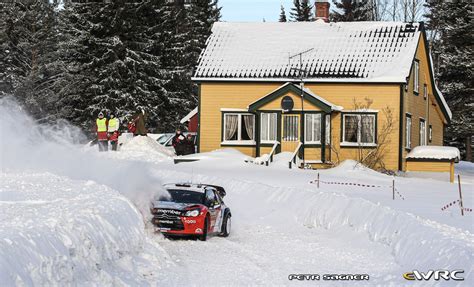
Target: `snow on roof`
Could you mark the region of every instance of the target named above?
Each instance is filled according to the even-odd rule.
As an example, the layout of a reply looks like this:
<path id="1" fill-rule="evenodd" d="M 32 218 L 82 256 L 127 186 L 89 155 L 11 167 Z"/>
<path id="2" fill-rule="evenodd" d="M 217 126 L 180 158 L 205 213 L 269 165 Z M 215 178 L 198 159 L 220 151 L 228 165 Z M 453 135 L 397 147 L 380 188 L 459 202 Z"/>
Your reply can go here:
<path id="1" fill-rule="evenodd" d="M 195 115 L 198 113 L 198 107 L 197 107 L 190 112 L 184 117 L 181 119 L 180 123 L 182 124 L 188 121 Z"/>
<path id="2" fill-rule="evenodd" d="M 444 108 L 449 118 L 449 120 L 452 119 L 452 113 L 443 95 L 436 84 L 435 82 L 434 84 L 434 88 L 437 93 L 438 94 Z M 434 78 L 435 73 L 434 70 L 434 63 L 431 54 L 429 54 L 429 59 L 431 68 L 431 72 Z"/>
<path id="3" fill-rule="evenodd" d="M 302 68 L 308 71 L 307 81 L 370 82 L 389 82 L 404 83 L 409 73 L 420 35 L 419 23 L 410 24 L 399 22 L 343 22 L 335 23 L 313 22 L 260 23 L 216 22 L 212 29 L 212 34 L 208 40 L 206 49 L 202 53 L 194 78 L 196 80 L 291 80 L 297 76 L 298 71 L 293 68 L 299 68 L 299 56 L 290 61 L 288 56 L 310 49 L 302 58 Z"/>
<path id="4" fill-rule="evenodd" d="M 409 159 L 440 159 L 438 160 L 445 159 L 451 159 L 460 160 L 460 153 L 459 149 L 455 147 L 439 146 L 418 146 L 411 150 L 408 154 L 406 158 Z"/>

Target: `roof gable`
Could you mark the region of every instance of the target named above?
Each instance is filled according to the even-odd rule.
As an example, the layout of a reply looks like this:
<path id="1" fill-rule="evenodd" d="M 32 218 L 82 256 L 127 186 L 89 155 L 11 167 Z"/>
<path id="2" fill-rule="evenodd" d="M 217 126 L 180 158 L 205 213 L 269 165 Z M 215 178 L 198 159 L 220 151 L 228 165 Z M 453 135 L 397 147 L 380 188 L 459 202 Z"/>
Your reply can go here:
<path id="1" fill-rule="evenodd" d="M 281 97 L 288 94 L 289 92 L 293 92 L 294 94 L 301 95 L 302 91 L 300 87 L 292 83 L 288 82 L 261 98 L 255 101 L 249 105 L 248 110 L 253 112 L 264 106 L 268 103 Z M 343 108 L 339 106 L 333 104 L 313 93 L 307 88 L 303 88 L 304 94 L 304 99 L 320 109 L 325 112 L 329 112 L 333 110 L 342 110 Z"/>
<path id="2" fill-rule="evenodd" d="M 309 49 L 314 49 L 303 56 L 302 68 L 308 71 L 307 80 L 312 81 L 387 82 L 404 83 L 408 74 L 420 35 L 419 24 L 410 24 L 398 22 L 348 22 L 332 23 L 310 22 L 262 23 L 235 23 L 219 22 L 214 24 L 206 49 L 202 52 L 194 79 L 248 79 L 257 80 L 267 79 L 287 81 L 297 76 L 296 68 L 300 63 L 296 60 L 289 61 L 289 55 Z"/>

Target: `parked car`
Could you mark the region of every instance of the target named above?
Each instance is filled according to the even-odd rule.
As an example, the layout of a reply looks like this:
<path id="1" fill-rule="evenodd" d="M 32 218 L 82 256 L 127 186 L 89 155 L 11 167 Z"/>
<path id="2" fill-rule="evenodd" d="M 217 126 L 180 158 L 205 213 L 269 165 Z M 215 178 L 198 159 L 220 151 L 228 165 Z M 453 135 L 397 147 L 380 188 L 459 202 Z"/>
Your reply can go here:
<path id="1" fill-rule="evenodd" d="M 159 144 L 164 145 L 168 140 L 174 136 L 174 133 L 163 133 L 165 134 L 160 134 L 156 139 L 156 140 Z"/>
<path id="2" fill-rule="evenodd" d="M 172 141 L 175 134 L 171 134 L 172 135 L 171 136 L 165 139 L 163 136 L 163 138 L 159 138 L 157 141 L 171 151 L 175 152 L 174 148 L 172 145 Z M 185 136 L 185 137 L 189 134 L 191 134 L 193 136 L 193 140 L 195 148 L 194 152 L 196 152 L 197 148 L 197 133 L 193 132 L 183 132 L 183 136 Z M 170 134 L 166 133 L 168 134 L 163 134 L 166 135 L 170 135 Z"/>
<path id="3" fill-rule="evenodd" d="M 153 217 L 152 222 L 158 230 L 168 237 L 177 236 L 197 236 L 200 240 L 205 241 L 209 235 L 217 235 L 225 237 L 229 236 L 231 229 L 231 212 L 229 207 L 224 203 L 223 198 L 226 194 L 225 189 L 219 186 L 204 184 L 168 184 L 163 185 L 170 195 L 163 195 L 157 200 L 153 202 L 151 210 Z"/>

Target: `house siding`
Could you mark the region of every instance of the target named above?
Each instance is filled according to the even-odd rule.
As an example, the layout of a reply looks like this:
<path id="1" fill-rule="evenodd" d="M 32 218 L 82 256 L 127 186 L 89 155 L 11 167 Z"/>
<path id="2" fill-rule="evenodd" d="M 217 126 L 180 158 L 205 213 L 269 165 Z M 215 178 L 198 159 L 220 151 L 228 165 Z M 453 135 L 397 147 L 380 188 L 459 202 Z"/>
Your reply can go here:
<path id="1" fill-rule="evenodd" d="M 246 109 L 248 105 L 266 95 L 279 87 L 282 83 L 259 83 L 237 82 L 201 82 L 200 150 L 204 152 L 221 148 L 221 119 L 222 115 L 221 108 L 233 108 Z M 384 158 L 385 168 L 394 170 L 398 169 L 398 141 L 399 85 L 395 84 L 354 84 L 312 83 L 305 86 L 317 95 L 334 104 L 342 106 L 347 110 L 354 110 L 354 102 L 363 103 L 367 97 L 373 101 L 370 109 L 380 110 L 377 117 L 377 129 L 380 134 L 385 121 L 382 110 L 388 107 L 392 110 L 394 118 L 394 129 L 389 137 Z M 341 129 L 341 113 L 336 112 L 331 116 L 331 141 L 335 149 L 330 153 L 326 152 L 326 159 L 334 162 L 338 157 L 340 161 L 347 159 L 357 159 L 359 148 L 347 147 L 339 148 Z M 306 160 L 319 160 L 321 148 L 314 147 L 305 151 Z M 238 147 L 237 149 L 250 156 L 256 156 L 256 147 Z M 272 102 L 261 109 L 278 108 L 279 98 Z M 305 104 L 305 110 L 314 107 L 309 103 Z M 295 109 L 300 109 L 299 100 L 295 102 Z M 261 147 L 260 155 L 268 152 Z"/>
<path id="2" fill-rule="evenodd" d="M 420 68 L 419 85 L 419 94 L 414 93 L 414 79 L 413 66 L 410 74 L 407 91 L 404 91 L 404 110 L 403 114 L 410 113 L 412 118 L 411 139 L 411 149 L 420 145 L 420 118 L 424 119 L 426 124 L 426 134 L 429 135 L 429 126 L 432 125 L 432 141 L 427 140 L 427 145 L 443 145 L 444 129 L 446 122 L 445 118 L 438 103 L 435 98 L 430 75 L 430 70 L 426 50 L 426 44 L 423 37 L 420 37 L 416 54 L 415 59 L 419 61 Z M 403 130 L 402 169 L 406 171 L 406 156 L 410 150 L 405 148 L 406 133 L 405 132 L 405 117 L 403 117 Z M 428 90 L 428 96 L 426 100 L 424 98 L 424 88 L 425 83 Z"/>

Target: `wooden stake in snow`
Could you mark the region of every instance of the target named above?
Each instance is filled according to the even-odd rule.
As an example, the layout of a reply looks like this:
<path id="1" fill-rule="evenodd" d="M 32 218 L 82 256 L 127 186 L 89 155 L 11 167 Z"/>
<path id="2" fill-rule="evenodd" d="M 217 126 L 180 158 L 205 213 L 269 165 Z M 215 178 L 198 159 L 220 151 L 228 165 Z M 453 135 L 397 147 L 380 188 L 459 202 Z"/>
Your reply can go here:
<path id="1" fill-rule="evenodd" d="M 393 197 L 392 195 L 394 201 L 395 199 L 395 181 L 393 178 L 392 183 L 392 191 Z"/>
<path id="2" fill-rule="evenodd" d="M 320 179 L 320 175 L 318 171 L 317 178 L 317 188 L 319 188 L 319 185 L 320 181 L 319 183 Z"/>
<path id="3" fill-rule="evenodd" d="M 458 185 L 460 200 L 459 204 L 460 204 L 461 211 L 461 215 L 464 216 L 464 212 L 463 203 L 462 197 L 461 184 L 460 176 L 458 173 Z"/>

